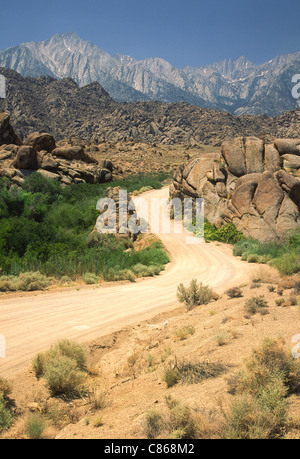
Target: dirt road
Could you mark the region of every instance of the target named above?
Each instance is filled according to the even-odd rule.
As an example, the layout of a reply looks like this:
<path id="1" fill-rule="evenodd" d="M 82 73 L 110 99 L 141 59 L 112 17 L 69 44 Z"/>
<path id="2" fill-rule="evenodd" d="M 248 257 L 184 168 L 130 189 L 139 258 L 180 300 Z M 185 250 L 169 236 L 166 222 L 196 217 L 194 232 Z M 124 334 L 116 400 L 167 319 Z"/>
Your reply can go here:
<path id="1" fill-rule="evenodd" d="M 213 244 L 186 244 L 186 234 L 163 234 L 161 231 L 158 235 L 169 253 L 172 261 L 160 276 L 120 285 L 114 284 L 108 287 L 91 287 L 55 292 L 34 293 L 10 297 L 5 295 L 0 298 L 0 335 L 4 335 L 6 342 L 6 358 L 0 358 L 0 376 L 7 376 L 16 374 L 29 364 L 33 356 L 38 352 L 46 350 L 53 343 L 62 338 L 76 339 L 81 342 L 89 341 L 128 325 L 153 317 L 156 313 L 166 311 L 179 306 L 176 297 L 177 286 L 180 282 L 187 283 L 194 278 L 212 286 L 216 291 L 221 291 L 231 286 L 247 281 L 251 267 L 232 256 L 230 247 Z M 168 198 L 168 188 L 152 191 L 143 195 L 149 204 L 152 198 Z"/>

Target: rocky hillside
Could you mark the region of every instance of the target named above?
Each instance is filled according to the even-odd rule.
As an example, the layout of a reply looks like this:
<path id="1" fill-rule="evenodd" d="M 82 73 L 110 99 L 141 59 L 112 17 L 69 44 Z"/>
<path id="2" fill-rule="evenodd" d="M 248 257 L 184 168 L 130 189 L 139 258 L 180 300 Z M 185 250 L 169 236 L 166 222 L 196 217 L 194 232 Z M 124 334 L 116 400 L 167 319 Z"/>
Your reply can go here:
<path id="1" fill-rule="evenodd" d="M 114 101 L 98 82 L 82 87 L 70 79 L 57 80 L 51 77 L 25 78 L 12 70 L 1 68 L 0 73 L 6 77 L 7 87 L 7 99 L 0 99 L 0 109 L 10 113 L 12 122 L 19 136 L 23 139 L 33 131 L 50 132 L 58 140 L 75 135 L 96 143 L 106 140 L 111 141 L 130 140 L 164 144 L 182 144 L 191 145 L 208 144 L 220 146 L 224 140 L 240 136 L 257 136 L 269 142 L 279 137 L 300 138 L 300 110 L 297 109 L 274 118 L 263 116 L 236 116 L 226 112 L 202 108 L 185 103 L 167 104 L 156 102 L 119 103 Z"/>
<path id="2" fill-rule="evenodd" d="M 169 103 L 185 102 L 202 107 L 228 111 L 237 115 L 246 114 L 266 114 L 270 116 L 278 115 L 286 111 L 299 107 L 298 101 L 292 97 L 292 77 L 299 72 L 300 53 L 279 56 L 262 65 L 256 65 L 243 57 L 235 61 L 226 60 L 200 68 L 187 67 L 183 69 L 175 68 L 168 62 L 159 58 L 150 58 L 140 61 L 129 56 L 119 55 L 112 56 L 92 43 L 82 39 L 75 33 L 58 34 L 46 41 L 25 43 L 0 52 L 0 66 L 13 69 L 25 76 L 38 77 L 42 75 L 60 78 L 72 77 L 81 87 L 97 80 L 116 101 L 134 102 L 140 100 L 156 100 Z"/>
<path id="3" fill-rule="evenodd" d="M 254 137 L 240 137 L 230 141 L 225 141 L 222 146 L 222 152 L 203 155 L 178 168 L 174 176 L 174 180 L 170 188 L 170 194 L 172 198 L 196 197 L 203 197 L 205 205 L 205 217 L 213 224 L 218 227 L 232 222 L 236 228 L 248 237 L 262 241 L 268 241 L 280 238 L 285 238 L 291 231 L 295 231 L 300 226 L 300 139 L 278 139 L 272 144 L 267 144 L 263 141 Z"/>

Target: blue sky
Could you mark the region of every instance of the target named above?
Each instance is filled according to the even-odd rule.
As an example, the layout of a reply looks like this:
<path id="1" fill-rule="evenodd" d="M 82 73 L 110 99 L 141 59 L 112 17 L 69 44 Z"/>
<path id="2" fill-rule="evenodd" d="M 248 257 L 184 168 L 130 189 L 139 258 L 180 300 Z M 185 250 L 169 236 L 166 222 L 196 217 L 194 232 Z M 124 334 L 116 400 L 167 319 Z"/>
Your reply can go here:
<path id="1" fill-rule="evenodd" d="M 15 0 L 11 2 L 0 0 L 0 48 L 5 49 L 23 42 L 46 40 L 56 33 L 67 32 L 76 32 L 83 38 L 91 41 L 111 54 L 119 53 L 128 54 L 138 59 L 149 57 L 162 57 L 178 67 L 189 65 L 197 67 L 227 58 L 235 59 L 242 55 L 258 64 L 265 62 L 278 55 L 300 50 L 300 0 L 205 0 L 81 0 L 47 0 Z"/>

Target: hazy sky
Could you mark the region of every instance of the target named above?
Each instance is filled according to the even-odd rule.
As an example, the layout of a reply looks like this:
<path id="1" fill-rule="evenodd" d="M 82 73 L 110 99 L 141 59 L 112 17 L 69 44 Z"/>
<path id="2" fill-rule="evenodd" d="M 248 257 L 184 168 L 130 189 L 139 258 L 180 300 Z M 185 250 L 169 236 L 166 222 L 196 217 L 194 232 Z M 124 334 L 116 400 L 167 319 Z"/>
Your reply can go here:
<path id="1" fill-rule="evenodd" d="M 56 33 L 67 32 L 76 32 L 83 38 L 91 41 L 111 54 L 119 53 L 128 54 L 138 59 L 149 57 L 162 57 L 178 67 L 183 67 L 187 65 L 200 66 L 227 58 L 235 59 L 242 55 L 258 64 L 269 60 L 277 55 L 300 51 L 300 0 L 294 0 L 166 0 L 51 0 L 15 0 L 11 2 L 0 0 L 0 48 L 5 49 L 23 42 L 46 40 Z"/>

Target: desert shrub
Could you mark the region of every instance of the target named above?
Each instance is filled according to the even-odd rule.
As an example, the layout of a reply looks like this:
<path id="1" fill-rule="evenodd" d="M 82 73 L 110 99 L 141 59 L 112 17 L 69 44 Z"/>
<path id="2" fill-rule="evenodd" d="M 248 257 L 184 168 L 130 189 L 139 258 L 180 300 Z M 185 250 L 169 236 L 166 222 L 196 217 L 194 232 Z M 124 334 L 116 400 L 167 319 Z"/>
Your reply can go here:
<path id="1" fill-rule="evenodd" d="M 3 398 L 7 398 L 10 395 L 12 391 L 12 387 L 8 380 L 7 380 L 4 378 L 0 377 L 0 399 L 2 395 Z"/>
<path id="2" fill-rule="evenodd" d="M 84 273 L 82 277 L 84 282 L 89 285 L 96 284 L 99 282 L 99 278 L 95 275 L 92 273 Z"/>
<path id="3" fill-rule="evenodd" d="M 29 439 L 39 439 L 41 438 L 46 426 L 45 427 L 45 422 L 43 418 L 42 417 L 38 415 L 33 413 L 33 414 L 29 415 L 25 423 L 25 432 Z"/>
<path id="4" fill-rule="evenodd" d="M 81 345 L 76 342 L 65 339 L 66 340 L 61 340 L 51 348 L 54 355 L 57 352 L 75 361 L 78 368 L 82 370 L 86 370 L 86 363 L 87 357 L 85 349 Z M 51 349 L 50 352 L 51 354 Z"/>
<path id="5" fill-rule="evenodd" d="M 162 416 L 157 410 L 153 409 L 151 409 L 146 413 L 144 423 L 144 430 L 147 438 L 149 439 L 153 439 L 157 437 L 160 433 L 162 429 Z"/>
<path id="6" fill-rule="evenodd" d="M 239 395 L 234 400 L 226 417 L 225 437 L 236 439 L 267 439 L 280 438 L 284 435 L 288 421 L 287 415 L 288 411 L 288 404 L 287 395 L 299 392 L 300 388 L 300 365 L 285 348 L 283 340 L 266 338 L 259 348 L 253 350 L 252 354 L 246 361 L 246 368 L 230 378 L 229 383 L 230 393 Z"/>
<path id="7" fill-rule="evenodd" d="M 53 281 L 53 279 L 48 277 L 44 275 L 39 272 L 26 272 L 21 274 L 18 276 L 4 276 L 0 277 L 0 291 L 6 291 L 4 292 L 13 291 L 30 291 L 43 290 L 50 285 Z"/>
<path id="8" fill-rule="evenodd" d="M 257 254 L 250 254 L 252 253 L 248 254 L 246 259 L 248 262 L 249 263 L 258 263 L 260 258 Z"/>
<path id="9" fill-rule="evenodd" d="M 96 418 L 94 420 L 94 427 L 97 428 L 103 426 L 104 422 L 103 421 L 103 416 L 100 414 L 98 414 Z"/>
<path id="10" fill-rule="evenodd" d="M 234 393 L 242 393 L 247 392 L 253 395 L 259 394 L 262 389 L 277 381 L 281 381 L 284 385 L 289 393 L 298 393 L 300 390 L 300 362 L 294 359 L 290 352 L 285 349 L 283 340 L 266 338 L 261 346 L 253 351 L 251 355 L 246 361 L 246 369 L 239 372 L 236 376 L 234 386 Z"/>
<path id="11" fill-rule="evenodd" d="M 135 282 L 136 278 L 136 277 L 133 271 L 128 269 L 127 269 L 119 272 L 118 276 L 119 280 L 129 280 L 131 282 Z"/>
<path id="12" fill-rule="evenodd" d="M 54 359 L 50 360 L 47 364 L 45 372 L 44 377 L 50 390 L 53 395 L 63 395 L 70 396 L 79 395 L 81 392 L 84 379 L 84 373 L 77 368 L 76 362 L 72 359 L 63 355 L 61 355 Z"/>
<path id="13" fill-rule="evenodd" d="M 42 354 L 42 352 L 36 356 L 33 361 L 33 368 L 37 378 L 44 377 L 51 392 L 55 395 L 75 395 L 80 393 L 84 378 L 84 372 L 86 368 L 86 352 L 82 346 L 75 342 L 67 340 L 61 340 L 55 345 L 51 346 L 50 350 Z"/>
<path id="14" fill-rule="evenodd" d="M 274 439 L 282 437 L 287 423 L 287 401 L 282 397 L 280 387 L 274 386 L 265 388 L 259 399 L 247 394 L 238 397 L 231 403 L 230 411 L 226 419 L 225 430 L 224 434 L 226 439 Z"/>
<path id="15" fill-rule="evenodd" d="M 21 274 L 20 273 L 18 284 L 18 290 L 27 291 L 42 290 L 50 285 L 53 280 L 48 278 L 44 275 L 39 272 L 26 272 Z"/>
<path id="16" fill-rule="evenodd" d="M 98 387 L 93 387 L 91 391 L 90 391 L 88 395 L 90 404 L 91 404 L 91 408 L 96 411 L 101 410 L 105 407 L 106 401 L 106 396 L 105 392 Z"/>
<path id="17" fill-rule="evenodd" d="M 243 296 L 241 288 L 237 287 L 232 287 L 234 288 L 231 288 L 225 292 L 229 298 L 238 298 Z"/>
<path id="18" fill-rule="evenodd" d="M 193 335 L 195 332 L 195 328 L 191 326 L 187 326 L 177 330 L 176 333 L 176 337 L 180 340 L 184 340 L 188 338 L 188 336 Z"/>
<path id="19" fill-rule="evenodd" d="M 178 370 L 174 365 L 170 364 L 166 366 L 164 373 L 164 380 L 167 385 L 168 389 L 169 388 L 173 386 L 179 382 L 180 378 L 180 374 Z"/>
<path id="20" fill-rule="evenodd" d="M 281 274 L 286 275 L 290 275 L 294 273 L 296 273 L 300 271 L 300 254 L 298 253 L 285 253 L 279 258 L 277 258 L 272 261 L 272 265 L 278 269 Z"/>
<path id="21" fill-rule="evenodd" d="M 200 435 L 200 430 L 198 421 L 195 415 L 191 409 L 188 405 L 184 405 L 180 402 L 170 397 L 166 397 L 166 401 L 169 412 L 168 429 L 171 434 L 171 438 L 178 439 L 197 439 Z"/>
<path id="22" fill-rule="evenodd" d="M 268 304 L 266 300 L 265 300 L 263 296 L 259 296 L 261 297 L 253 297 L 246 301 L 245 306 L 245 311 L 250 314 L 253 315 L 259 312 L 261 314 L 265 314 L 267 311 Z"/>
<path id="23" fill-rule="evenodd" d="M 7 406 L 7 403 L 3 396 L 0 396 L 0 433 L 8 429 L 12 426 L 13 422 L 13 416 L 11 412 Z"/>
<path id="24" fill-rule="evenodd" d="M 177 289 L 177 297 L 180 302 L 185 303 L 186 307 L 188 311 L 192 309 L 196 306 L 204 304 L 208 304 L 213 298 L 214 294 L 212 290 L 209 286 L 198 283 L 195 279 L 190 282 L 190 286 L 186 287 L 182 284 L 179 285 Z"/>
<path id="25" fill-rule="evenodd" d="M 42 377 L 45 371 L 45 366 L 46 362 L 45 355 L 41 353 L 38 353 L 34 358 L 32 362 L 33 368 L 34 371 L 37 378 L 38 378 Z"/>
<path id="26" fill-rule="evenodd" d="M 217 334 L 215 338 L 216 342 L 217 342 L 218 346 L 224 346 L 228 341 L 228 337 L 227 333 L 223 332 L 222 332 L 218 334 Z"/>

